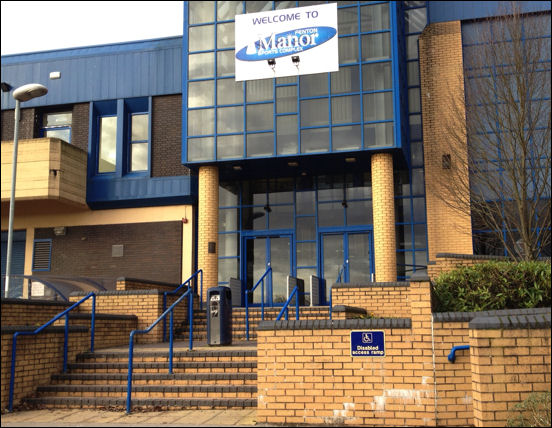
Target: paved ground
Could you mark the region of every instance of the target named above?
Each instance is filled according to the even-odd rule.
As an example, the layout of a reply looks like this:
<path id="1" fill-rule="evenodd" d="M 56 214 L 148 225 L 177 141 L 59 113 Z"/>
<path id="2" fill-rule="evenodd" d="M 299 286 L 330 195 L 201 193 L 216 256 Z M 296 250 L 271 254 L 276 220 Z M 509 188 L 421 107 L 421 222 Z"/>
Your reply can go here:
<path id="1" fill-rule="evenodd" d="M 166 426 L 195 427 L 199 426 L 206 427 L 233 426 L 250 427 L 256 425 L 256 410 L 194 410 L 151 412 L 136 412 L 128 415 L 124 412 L 115 412 L 111 411 L 82 409 L 60 410 L 41 410 L 19 411 L 1 414 L 1 427 L 127 427 L 132 426 L 145 427 Z"/>

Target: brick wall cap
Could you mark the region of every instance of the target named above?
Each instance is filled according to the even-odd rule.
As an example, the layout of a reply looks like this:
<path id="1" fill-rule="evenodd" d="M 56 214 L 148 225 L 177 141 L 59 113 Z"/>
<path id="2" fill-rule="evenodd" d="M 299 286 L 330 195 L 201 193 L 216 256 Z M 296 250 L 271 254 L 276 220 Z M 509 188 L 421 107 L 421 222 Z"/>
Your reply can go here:
<path id="1" fill-rule="evenodd" d="M 410 283 L 404 281 L 396 282 L 371 282 L 362 284 L 348 283 L 334 283 L 331 287 L 336 289 L 347 288 L 363 288 L 386 287 L 409 287 Z"/>
<path id="2" fill-rule="evenodd" d="M 517 316 L 546 314 L 550 314 L 551 308 L 527 308 L 525 309 L 515 309 L 497 310 L 474 312 L 449 312 L 435 313 L 433 314 L 434 322 L 468 322 L 476 318 L 488 317 Z"/>
<path id="3" fill-rule="evenodd" d="M 151 289 L 147 290 L 117 290 L 99 291 L 95 292 L 96 296 L 102 296 L 125 295 L 162 295 L 164 292 L 157 289 Z M 69 294 L 70 297 L 78 297 L 87 295 L 88 293 L 76 291 Z"/>
<path id="4" fill-rule="evenodd" d="M 358 319 L 336 320 L 299 320 L 277 321 L 261 321 L 258 326 L 257 331 L 284 330 L 315 330 L 330 329 L 334 330 L 341 329 L 345 330 L 362 329 L 376 329 L 390 328 L 411 329 L 411 318 L 380 318 L 378 319 Z"/>
<path id="5" fill-rule="evenodd" d="M 332 307 L 332 312 L 344 312 L 362 314 L 367 314 L 367 313 L 366 309 L 344 305 L 337 305 Z"/>
<path id="6" fill-rule="evenodd" d="M 41 326 L 6 326 L 1 328 L 1 334 L 12 334 L 16 332 L 30 332 L 34 331 Z M 65 326 L 49 326 L 38 334 L 47 333 L 59 333 L 64 334 L 65 330 Z M 69 326 L 69 332 L 88 332 L 89 328 L 86 326 Z"/>
<path id="7" fill-rule="evenodd" d="M 551 328 L 551 316 L 550 312 L 546 314 L 510 315 L 485 317 L 478 317 L 469 322 L 469 329 L 530 329 Z"/>
<path id="8" fill-rule="evenodd" d="M 110 314 L 99 313 L 95 313 L 95 319 L 108 320 L 136 320 L 139 318 L 135 315 Z M 91 319 L 91 313 L 69 313 L 69 319 Z"/>
<path id="9" fill-rule="evenodd" d="M 430 281 L 430 277 L 426 274 L 428 273 L 424 271 L 422 272 L 415 272 L 410 278 L 410 282 L 428 282 Z"/>
<path id="10" fill-rule="evenodd" d="M 59 301 L 46 300 L 34 299 L 9 298 L 1 298 L 1 304 L 8 304 L 31 305 L 54 306 L 65 306 L 70 307 L 73 303 L 69 302 Z"/>
<path id="11" fill-rule="evenodd" d="M 257 349 L 252 347 L 252 350 L 219 350 L 217 349 L 201 351 L 196 350 L 174 351 L 173 353 L 173 357 L 224 357 L 253 357 L 257 356 Z M 105 357 L 110 358 L 115 358 L 128 355 L 128 349 L 125 350 L 110 352 L 97 351 L 93 353 L 87 352 L 82 353 L 77 356 L 77 360 L 85 360 L 94 357 L 101 358 Z M 139 350 L 135 349 L 133 354 L 136 358 L 143 357 L 168 357 L 168 351 L 157 351 Z"/>
<path id="12" fill-rule="evenodd" d="M 122 277 L 116 278 L 116 282 L 124 281 L 133 282 L 137 282 L 146 285 L 159 285 L 177 288 L 177 287 L 181 285 L 182 284 L 177 284 L 158 281 L 147 280 L 134 278 Z"/>
<path id="13" fill-rule="evenodd" d="M 451 253 L 438 253 L 435 258 L 448 258 L 470 260 L 490 260 L 511 261 L 515 261 L 511 258 L 506 256 L 488 255 L 459 254 Z M 551 258 L 549 257 L 540 257 L 538 261 L 546 261 L 550 262 Z"/>

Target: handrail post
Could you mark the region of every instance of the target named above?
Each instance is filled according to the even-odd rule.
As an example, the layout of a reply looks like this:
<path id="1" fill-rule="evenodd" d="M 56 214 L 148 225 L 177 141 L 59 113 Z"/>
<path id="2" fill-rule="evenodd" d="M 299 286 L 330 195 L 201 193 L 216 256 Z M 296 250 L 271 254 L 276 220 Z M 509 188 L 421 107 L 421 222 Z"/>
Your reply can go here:
<path id="1" fill-rule="evenodd" d="M 94 340 L 95 334 L 95 314 L 96 300 L 96 296 L 94 293 L 92 296 L 92 308 L 91 329 L 91 341 L 90 352 L 94 352 L 94 344 L 95 338 Z"/>
<path id="2" fill-rule="evenodd" d="M 296 303 L 295 301 L 296 311 L 296 320 L 299 320 L 299 291 L 298 288 L 295 297 Z"/>
<path id="3" fill-rule="evenodd" d="M 166 342 L 167 339 L 166 334 L 166 319 L 164 319 L 163 324 L 163 342 Z M 166 309 L 167 293 L 166 290 L 163 294 L 163 313 Z"/>
<path id="4" fill-rule="evenodd" d="M 188 302 L 189 330 L 189 350 L 193 350 L 193 291 L 191 286 L 189 289 L 190 293 L 188 297 Z"/>
<path id="5" fill-rule="evenodd" d="M 249 320 L 248 301 L 248 296 L 249 290 L 246 290 L 245 293 L 245 315 L 246 335 L 246 340 L 249 341 Z"/>
<path id="6" fill-rule="evenodd" d="M 131 413 L 131 397 L 133 364 L 133 355 L 134 339 L 135 329 L 130 334 L 129 346 L 128 367 L 127 391 L 126 413 L 129 414 Z"/>
<path id="7" fill-rule="evenodd" d="M 203 270 L 201 269 L 199 270 L 200 274 L 200 290 L 199 299 L 200 307 L 200 311 L 202 311 L 202 307 L 203 287 Z"/>
<path id="8" fill-rule="evenodd" d="M 170 311 L 170 325 L 169 323 L 170 328 L 169 337 L 170 337 L 169 342 L 169 374 L 173 374 L 173 315 L 174 309 Z"/>
<path id="9" fill-rule="evenodd" d="M 65 316 L 65 322 L 64 339 L 64 343 L 63 364 L 63 373 L 66 373 L 67 365 L 68 344 L 69 324 L 69 314 L 68 312 Z"/>
<path id="10" fill-rule="evenodd" d="M 16 355 L 16 343 L 19 332 L 15 332 L 13 337 L 12 344 L 12 354 L 11 369 L 11 373 L 9 389 L 9 398 L 8 409 L 11 413 L 13 409 L 13 404 L 14 382 L 15 375 Z"/>
<path id="11" fill-rule="evenodd" d="M 329 319 L 332 320 L 332 294 L 333 288 L 334 287 L 330 286 L 330 292 L 329 309 Z"/>
<path id="12" fill-rule="evenodd" d="M 261 319 L 264 320 L 264 295 L 265 297 L 264 290 L 264 278 L 262 279 L 261 288 L 261 294 L 262 292 L 261 299 Z"/>

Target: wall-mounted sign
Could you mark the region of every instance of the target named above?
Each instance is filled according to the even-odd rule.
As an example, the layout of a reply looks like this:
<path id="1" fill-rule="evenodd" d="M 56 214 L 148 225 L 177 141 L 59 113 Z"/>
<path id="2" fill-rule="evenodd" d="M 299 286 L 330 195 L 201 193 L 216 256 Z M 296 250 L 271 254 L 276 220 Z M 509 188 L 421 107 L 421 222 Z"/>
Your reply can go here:
<path id="1" fill-rule="evenodd" d="M 351 357 L 380 357 L 385 356 L 385 335 L 384 331 L 351 331 L 350 335 L 351 349 Z"/>
<path id="2" fill-rule="evenodd" d="M 338 60 L 337 3 L 331 3 L 297 8 L 262 12 L 235 16 L 235 80 L 239 81 L 339 71 Z"/>

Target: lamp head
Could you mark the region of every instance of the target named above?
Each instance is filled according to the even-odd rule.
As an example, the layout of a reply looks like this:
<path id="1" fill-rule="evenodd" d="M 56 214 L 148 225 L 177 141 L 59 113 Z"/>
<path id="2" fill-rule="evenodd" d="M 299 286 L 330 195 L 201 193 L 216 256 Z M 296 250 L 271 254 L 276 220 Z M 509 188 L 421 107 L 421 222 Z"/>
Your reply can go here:
<path id="1" fill-rule="evenodd" d="M 29 101 L 30 100 L 47 94 L 48 90 L 45 86 L 35 83 L 30 83 L 32 84 L 27 84 L 20 87 L 14 90 L 13 95 L 12 93 L 13 98 L 21 102 Z"/>

